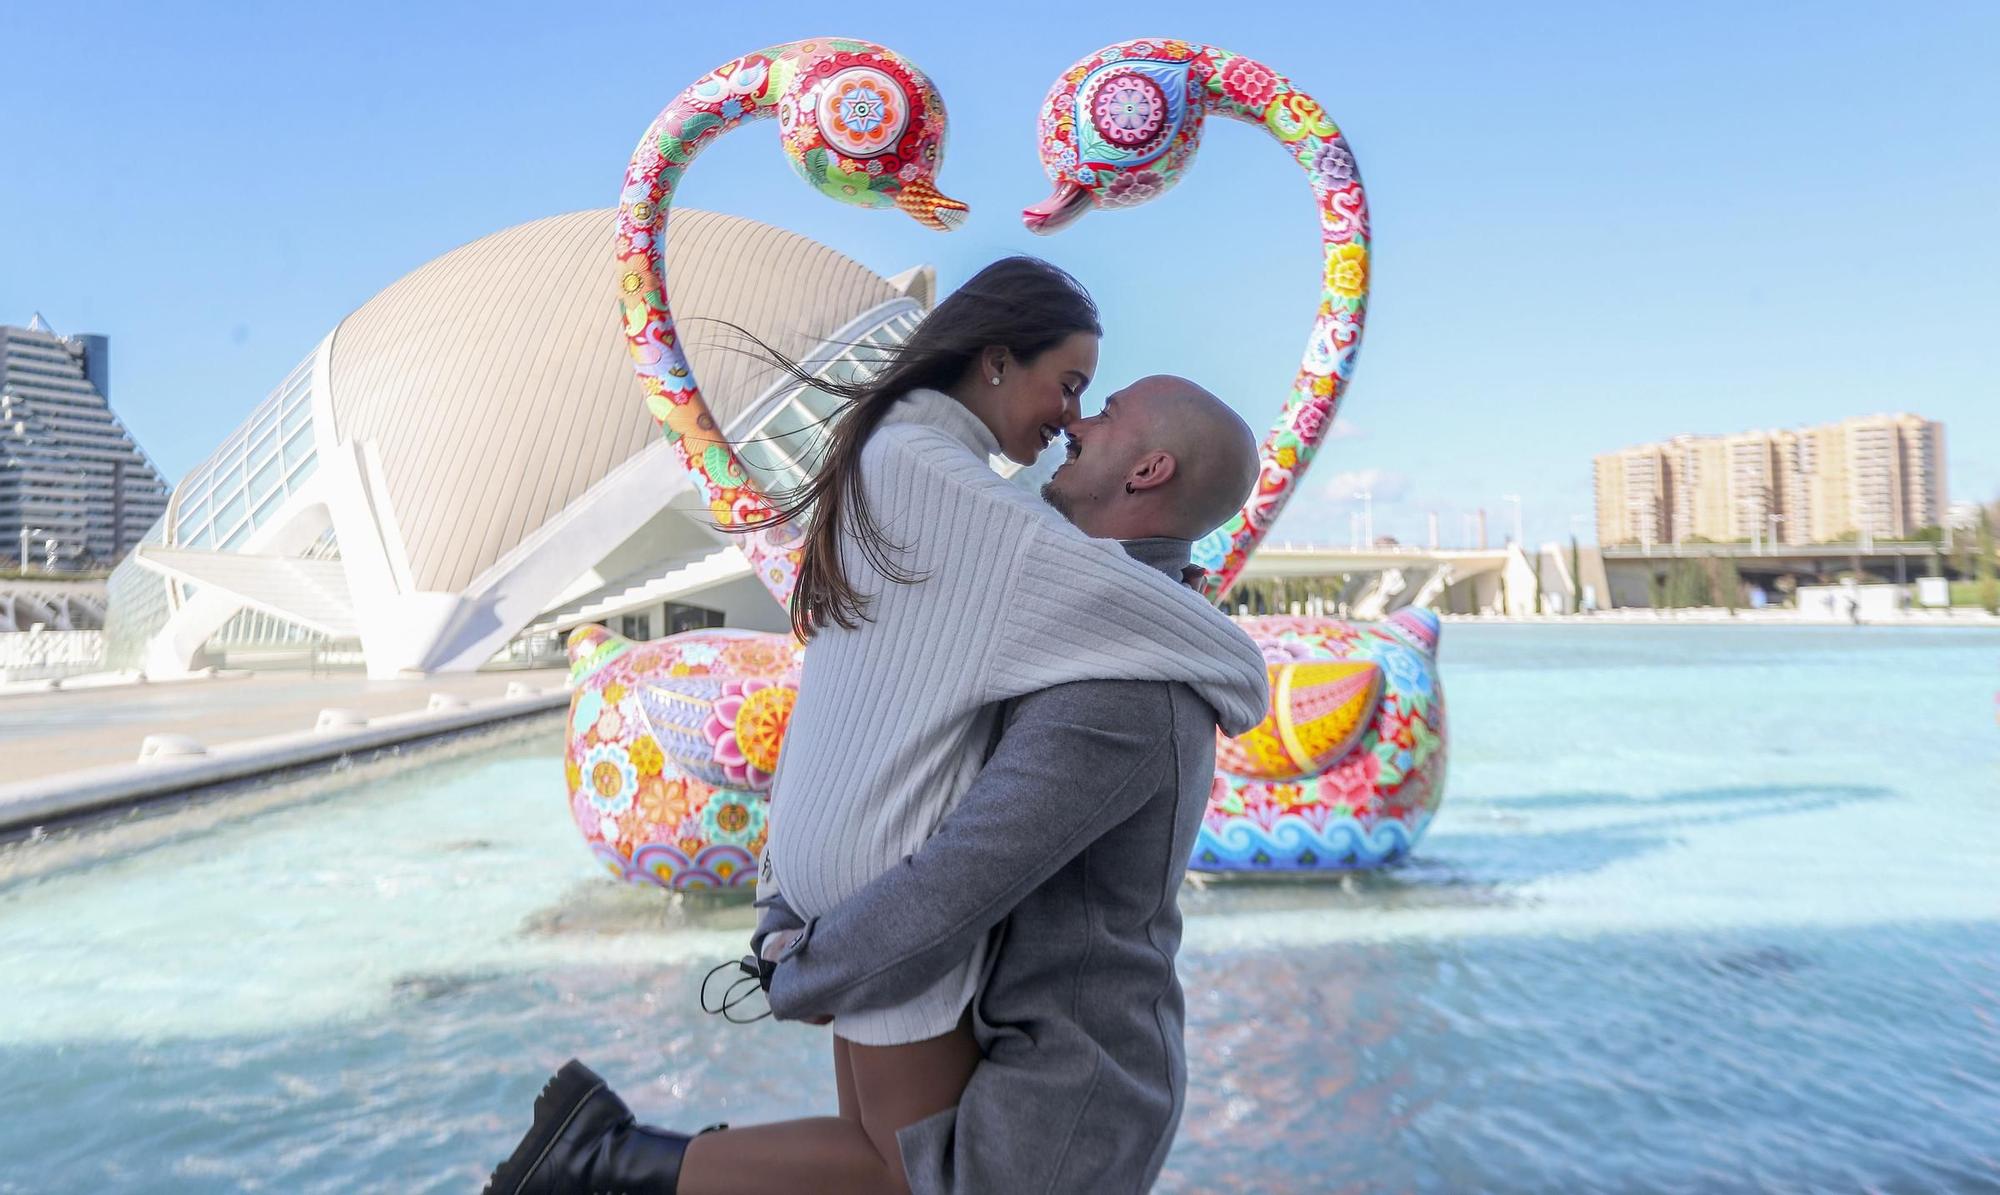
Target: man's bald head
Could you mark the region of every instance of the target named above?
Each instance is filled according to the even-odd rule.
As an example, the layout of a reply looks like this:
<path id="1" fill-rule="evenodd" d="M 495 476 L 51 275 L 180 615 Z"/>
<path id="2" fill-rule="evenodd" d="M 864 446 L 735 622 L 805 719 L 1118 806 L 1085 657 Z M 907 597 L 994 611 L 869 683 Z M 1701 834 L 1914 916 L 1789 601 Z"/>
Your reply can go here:
<path id="1" fill-rule="evenodd" d="M 1255 437 L 1245 422 L 1216 396 L 1185 378 L 1157 374 L 1137 381 L 1109 398 L 1102 413 L 1069 426 L 1069 459 L 1043 490 L 1046 498 L 1087 533 L 1099 537 L 1129 539 L 1159 536 L 1196 540 L 1235 514 L 1254 487 L 1259 469 Z"/>

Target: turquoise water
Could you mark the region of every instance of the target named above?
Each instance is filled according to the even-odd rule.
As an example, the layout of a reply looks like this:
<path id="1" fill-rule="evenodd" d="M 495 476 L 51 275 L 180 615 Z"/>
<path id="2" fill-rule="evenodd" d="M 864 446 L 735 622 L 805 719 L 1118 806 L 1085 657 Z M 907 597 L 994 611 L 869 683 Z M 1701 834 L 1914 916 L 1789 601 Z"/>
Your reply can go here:
<path id="1" fill-rule="evenodd" d="M 2000 1191 L 2000 634 L 1954 630 L 1452 626 L 1444 634 L 1455 752 L 1447 802 L 1410 867 L 1341 883 L 1194 887 L 1187 891 L 1190 1103 L 1161 1191 Z M 233 800 L 0 854 L 1 1191 L 468 1191 L 511 1146 L 545 1072 L 572 1053 L 610 1074 L 644 1115 L 680 1125 L 825 1112 L 833 1106 L 824 1030 L 719 1024 L 695 1006 L 699 974 L 741 950 L 749 911 L 676 902 L 601 879 L 566 819 L 553 731 L 440 762 L 357 778 L 296 800 Z"/>

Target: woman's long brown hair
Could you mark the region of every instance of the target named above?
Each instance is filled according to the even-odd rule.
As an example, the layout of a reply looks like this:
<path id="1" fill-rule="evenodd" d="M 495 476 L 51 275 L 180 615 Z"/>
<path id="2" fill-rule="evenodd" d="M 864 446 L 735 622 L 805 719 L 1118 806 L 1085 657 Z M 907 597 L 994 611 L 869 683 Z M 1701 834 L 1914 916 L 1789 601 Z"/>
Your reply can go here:
<path id="1" fill-rule="evenodd" d="M 1096 306 L 1082 286 L 1064 271 L 1039 259 L 1019 255 L 993 262 L 937 305 L 902 344 L 881 349 L 878 363 L 866 378 L 852 382 L 822 379 L 740 328 L 775 366 L 802 383 L 843 400 L 814 475 L 799 487 L 771 496 L 777 514 L 763 522 L 724 528 L 741 532 L 805 519 L 807 527 L 800 570 L 790 609 L 793 632 L 803 640 L 830 624 L 850 629 L 868 617 L 867 601 L 844 571 L 840 549 L 843 536 L 852 536 L 878 574 L 895 584 L 910 584 L 919 579 L 898 564 L 892 544 L 870 510 L 859 474 L 862 450 L 886 413 L 903 395 L 920 388 L 947 390 L 959 382 L 983 350 L 998 345 L 1025 364 L 1077 332 L 1102 335 Z"/>

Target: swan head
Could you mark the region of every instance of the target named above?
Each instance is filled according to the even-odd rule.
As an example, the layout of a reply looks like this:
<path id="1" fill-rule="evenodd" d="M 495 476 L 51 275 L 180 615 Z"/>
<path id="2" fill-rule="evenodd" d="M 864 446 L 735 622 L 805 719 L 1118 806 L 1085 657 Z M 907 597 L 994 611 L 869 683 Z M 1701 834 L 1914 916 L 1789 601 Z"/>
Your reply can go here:
<path id="1" fill-rule="evenodd" d="M 796 172 L 817 190 L 837 200 L 867 208 L 897 208 L 928 227 L 945 232 L 963 225 L 968 206 L 943 194 L 935 183 L 944 158 L 947 116 L 940 92 L 916 66 L 891 50 L 867 42 L 829 41 L 803 44 L 798 58 L 772 66 L 794 72 L 779 95 L 778 114 L 785 151 Z"/>
<path id="2" fill-rule="evenodd" d="M 1111 46 L 1083 59 L 1061 75 L 1044 100 L 1039 119 L 1039 150 L 1044 169 L 1055 188 L 1047 199 L 1024 210 L 1023 221 L 1031 231 L 1046 235 L 1067 226 L 1093 208 L 1133 207 L 1158 197 L 1177 182 L 1198 146 L 1202 123 L 1201 83 L 1192 69 L 1199 48 L 1184 42 L 1150 40 Z"/>

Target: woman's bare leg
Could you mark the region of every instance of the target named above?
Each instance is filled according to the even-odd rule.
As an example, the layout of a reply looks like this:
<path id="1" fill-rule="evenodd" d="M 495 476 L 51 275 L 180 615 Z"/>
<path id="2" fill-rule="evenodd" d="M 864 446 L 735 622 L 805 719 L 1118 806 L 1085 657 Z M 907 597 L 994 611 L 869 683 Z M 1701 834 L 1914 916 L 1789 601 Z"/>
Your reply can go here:
<path id="1" fill-rule="evenodd" d="M 837 1095 L 838 1114 L 841 1119 L 858 1122 L 862 1119 L 849 1050 L 849 1042 L 835 1034 L 833 1040 L 833 1048 Z"/>
<path id="2" fill-rule="evenodd" d="M 837 1087 L 844 1053 L 858 1117 L 847 1117 L 848 1090 L 841 1091 L 842 1115 L 772 1123 L 700 1135 L 688 1144 L 678 1188 L 683 1195 L 783 1195 L 808 1190 L 837 1195 L 878 1195 L 908 1191 L 895 1133 L 901 1128 L 956 1105 L 980 1057 L 966 1017 L 956 1029 L 940 1037 L 900 1046 L 870 1047 L 836 1040 L 835 1059 Z"/>
<path id="3" fill-rule="evenodd" d="M 850 1044 L 850 1056 L 863 1127 L 890 1173 L 891 1185 L 881 1189 L 906 1194 L 909 1188 L 896 1136 L 899 1130 L 958 1104 L 980 1057 L 967 1014 L 951 1033 L 910 1046 L 872 1047 Z M 921 1051 L 915 1057 L 904 1051 Z"/>

